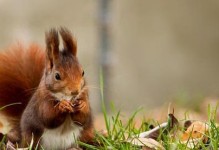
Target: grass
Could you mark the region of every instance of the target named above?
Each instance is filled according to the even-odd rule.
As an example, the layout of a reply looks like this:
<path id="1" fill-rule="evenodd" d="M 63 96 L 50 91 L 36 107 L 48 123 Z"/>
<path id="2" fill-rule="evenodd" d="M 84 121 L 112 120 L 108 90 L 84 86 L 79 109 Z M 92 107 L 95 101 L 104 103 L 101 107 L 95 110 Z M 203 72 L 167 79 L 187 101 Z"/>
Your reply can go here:
<path id="1" fill-rule="evenodd" d="M 79 144 L 88 149 L 92 150 L 96 150 L 98 149 L 103 150 L 107 149 L 114 150 L 130 150 L 141 149 L 141 147 L 127 142 L 127 139 L 134 138 L 138 137 L 139 133 L 150 130 L 151 123 L 152 124 L 156 125 L 156 122 L 152 120 L 147 122 L 143 121 L 142 122 L 140 127 L 136 128 L 135 123 L 135 118 L 137 114 L 139 111 L 138 110 L 134 112 L 132 116 L 124 123 L 121 118 L 121 112 L 119 111 L 112 116 L 108 116 L 105 110 L 104 109 L 103 114 L 105 117 L 105 122 L 108 135 L 106 136 L 99 132 L 96 132 L 96 136 L 95 141 L 98 145 L 90 145 L 83 143 L 79 143 Z M 205 140 L 205 142 L 201 140 L 190 149 L 204 149 L 209 150 L 207 149 L 217 150 L 219 147 L 219 128 L 216 122 L 216 112 L 217 108 L 214 108 L 209 106 L 208 114 L 209 120 L 205 123 L 209 125 L 210 129 L 205 135 L 208 139 L 207 143 Z M 165 149 L 187 150 L 188 149 L 189 141 L 185 143 L 180 142 L 179 137 L 180 136 L 173 137 L 173 135 L 172 131 L 170 131 L 166 132 L 166 128 L 162 129 L 161 129 L 160 135 L 158 137 L 157 141 L 162 144 Z M 183 132 L 183 128 L 179 129 L 178 129 L 181 133 Z"/>
<path id="2" fill-rule="evenodd" d="M 102 110 L 105 122 L 105 126 L 108 134 L 104 136 L 101 132 L 96 132 L 95 143 L 96 141 L 97 145 L 90 145 L 83 143 L 79 143 L 82 147 L 92 150 L 96 150 L 98 149 L 103 150 L 107 149 L 114 150 L 134 150 L 141 149 L 141 146 L 131 144 L 131 143 L 127 142 L 127 139 L 134 138 L 138 138 L 139 133 L 150 130 L 151 124 L 156 125 L 160 125 L 153 120 L 147 121 L 143 119 L 140 127 L 136 128 L 135 124 L 135 120 L 137 113 L 138 115 L 139 110 L 136 110 L 129 118 L 126 122 L 122 121 L 121 111 L 117 111 L 113 116 L 109 116 L 106 109 L 104 99 L 104 93 L 103 89 L 104 81 L 102 76 L 100 76 L 101 97 L 102 99 Z M 194 147 L 190 149 L 211 149 L 215 150 L 219 149 L 219 128 L 216 122 L 217 106 L 213 107 L 209 106 L 208 109 L 208 116 L 209 120 L 205 123 L 209 126 L 209 131 L 206 133 L 207 141 L 199 140 L 198 144 L 194 144 Z M 189 149 L 188 146 L 192 140 L 185 142 L 187 143 L 183 143 L 178 139 L 180 139 L 180 135 L 173 136 L 173 131 L 169 130 L 168 132 L 167 128 L 162 128 L 158 136 L 157 141 L 162 144 L 165 149 L 170 150 L 168 149 L 175 150 L 185 150 Z M 185 129 L 181 127 L 181 129 L 176 129 L 179 130 L 174 132 L 179 132 L 183 133 Z M 170 125 L 170 120 L 168 120 L 168 125 Z"/>
<path id="3" fill-rule="evenodd" d="M 5 136 L 1 139 L 0 144 L 0 149 L 4 149 L 5 145 Z"/>
<path id="4" fill-rule="evenodd" d="M 142 109 L 138 109 L 132 113 L 132 115 L 125 122 L 121 112 L 122 111 L 115 111 L 115 107 L 112 107 L 113 115 L 109 115 L 107 111 L 105 106 L 103 86 L 104 86 L 104 81 L 102 76 L 100 76 L 101 95 L 102 101 L 102 110 L 104 118 L 107 135 L 100 132 L 95 132 L 95 141 L 94 139 L 95 144 L 91 145 L 78 141 L 78 144 L 85 149 L 94 150 L 138 150 L 143 148 L 139 145 L 134 145 L 129 142 L 128 143 L 128 139 L 132 139 L 137 138 L 140 133 L 150 130 L 152 125 L 156 126 L 160 124 L 154 120 L 148 120 L 142 119 L 141 125 L 137 127 L 135 121 L 137 117 L 137 115 Z M 211 149 L 215 150 L 219 149 L 219 128 L 216 122 L 217 122 L 216 114 L 217 112 L 217 106 L 213 107 L 209 106 L 208 109 L 208 121 L 206 122 L 210 128 L 209 132 L 207 132 L 205 136 L 209 139 L 207 142 L 200 141 L 191 149 L 207 149 L 205 150 Z M 160 129 L 159 133 L 156 140 L 167 150 L 188 150 L 189 141 L 182 143 L 179 139 L 180 136 L 177 133 L 174 137 L 174 132 L 180 131 L 181 133 L 185 130 L 181 127 L 182 128 L 167 130 L 171 123 L 171 119 L 168 117 L 168 127 Z M 5 146 L 4 141 L 4 137 L 0 143 L 0 149 L 4 149 Z M 29 149 L 33 149 L 31 143 Z M 4 108 L 0 108 L 0 110 L 2 109 Z M 186 114 L 185 117 L 186 119 Z"/>
<path id="5" fill-rule="evenodd" d="M 96 145 L 90 145 L 82 142 L 78 142 L 79 145 L 86 149 L 93 150 L 107 150 L 105 149 L 114 150 L 136 150 L 141 149 L 141 146 L 131 144 L 131 143 L 127 142 L 127 139 L 134 138 L 138 137 L 139 133 L 150 130 L 151 125 L 160 125 L 156 121 L 152 120 L 145 121 L 143 118 L 140 127 L 136 127 L 135 120 L 137 116 L 141 109 L 136 110 L 128 119 L 127 121 L 122 121 L 124 117 L 123 116 L 120 111 L 115 112 L 112 116 L 108 115 L 103 101 L 102 107 L 105 120 L 105 124 L 107 132 L 107 136 L 99 132 L 96 132 L 95 141 Z M 206 150 L 210 149 L 217 150 L 219 147 L 219 130 L 218 126 L 216 122 L 216 117 L 217 107 L 212 107 L 208 106 L 208 119 L 207 123 L 210 127 L 210 129 L 206 136 L 209 139 L 207 143 L 201 141 L 196 145 L 195 145 L 193 149 L 206 149 Z M 160 134 L 158 137 L 157 141 L 162 144 L 165 149 L 173 149 L 186 150 L 189 143 L 181 143 L 177 137 L 173 137 L 171 132 L 166 132 L 166 129 L 161 129 Z M 3 150 L 4 143 L 4 139 L 0 142 L 0 146 Z M 32 149 L 31 144 L 29 149 Z"/>

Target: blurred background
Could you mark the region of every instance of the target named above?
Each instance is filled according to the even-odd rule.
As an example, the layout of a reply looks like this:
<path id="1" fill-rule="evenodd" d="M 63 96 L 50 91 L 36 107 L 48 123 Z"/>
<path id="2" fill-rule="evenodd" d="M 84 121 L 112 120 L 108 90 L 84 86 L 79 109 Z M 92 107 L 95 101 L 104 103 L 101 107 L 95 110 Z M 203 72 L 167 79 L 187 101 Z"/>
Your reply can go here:
<path id="1" fill-rule="evenodd" d="M 79 60 L 84 68 L 86 77 L 90 88 L 91 102 L 94 112 L 101 112 L 100 84 L 99 79 L 102 74 L 104 78 L 104 96 L 108 107 L 112 101 L 117 108 L 126 111 L 131 111 L 135 110 L 139 107 L 143 107 L 147 110 L 151 110 L 161 106 L 166 105 L 170 102 L 185 106 L 190 106 L 194 107 L 210 97 L 215 98 L 219 95 L 219 1 L 211 1 L 201 0 L 197 1 L 185 0 L 181 1 L 167 0 L 166 1 L 160 0 L 151 1 L 143 0 L 73 0 L 69 1 L 49 0 L 46 1 L 42 0 L 35 1 L 23 0 L 16 1 L 4 0 L 0 0 L 0 49 L 3 50 L 10 45 L 19 41 L 26 44 L 33 42 L 37 43 L 45 48 L 44 37 L 44 33 L 51 27 L 56 27 L 65 26 L 71 30 L 77 38 L 79 50 L 78 49 Z"/>

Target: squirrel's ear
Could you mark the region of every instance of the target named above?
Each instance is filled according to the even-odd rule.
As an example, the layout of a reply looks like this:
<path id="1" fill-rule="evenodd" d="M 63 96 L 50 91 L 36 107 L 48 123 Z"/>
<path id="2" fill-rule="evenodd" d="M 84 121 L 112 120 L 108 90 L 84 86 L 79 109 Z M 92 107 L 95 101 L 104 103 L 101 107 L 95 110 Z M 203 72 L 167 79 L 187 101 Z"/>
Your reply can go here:
<path id="1" fill-rule="evenodd" d="M 68 29 L 61 27 L 60 30 L 60 34 L 63 40 L 64 51 L 65 50 L 69 51 L 74 55 L 72 56 L 76 56 L 77 52 L 77 46 L 76 41 L 73 37 L 71 33 Z"/>
<path id="2" fill-rule="evenodd" d="M 55 62 L 59 57 L 59 41 L 58 32 L 54 29 L 52 29 L 48 32 L 46 32 L 46 48 L 47 62 L 48 60 L 47 64 L 48 66 L 46 67 L 52 68 Z"/>

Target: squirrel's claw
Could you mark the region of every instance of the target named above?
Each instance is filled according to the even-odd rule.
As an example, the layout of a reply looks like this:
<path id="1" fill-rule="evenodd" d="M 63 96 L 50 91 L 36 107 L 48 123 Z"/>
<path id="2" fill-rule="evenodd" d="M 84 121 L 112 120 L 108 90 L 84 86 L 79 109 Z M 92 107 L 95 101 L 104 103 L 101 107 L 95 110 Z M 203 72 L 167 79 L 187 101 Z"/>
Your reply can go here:
<path id="1" fill-rule="evenodd" d="M 77 111 L 82 110 L 85 106 L 86 108 L 86 103 L 82 100 L 75 100 L 73 104 L 73 107 L 74 111 Z"/>
<path id="2" fill-rule="evenodd" d="M 66 100 L 63 100 L 59 102 L 58 105 L 58 109 L 62 112 L 73 112 L 73 110 L 71 102 L 70 102 Z"/>

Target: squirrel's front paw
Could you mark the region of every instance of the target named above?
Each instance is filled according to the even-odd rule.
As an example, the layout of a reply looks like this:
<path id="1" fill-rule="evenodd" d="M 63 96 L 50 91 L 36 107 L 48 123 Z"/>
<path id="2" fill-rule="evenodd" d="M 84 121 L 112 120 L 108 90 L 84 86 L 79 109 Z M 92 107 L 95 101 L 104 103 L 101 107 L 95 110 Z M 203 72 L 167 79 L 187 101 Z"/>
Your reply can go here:
<path id="1" fill-rule="evenodd" d="M 73 110 L 72 103 L 66 100 L 63 100 L 59 102 L 57 108 L 58 106 L 58 109 L 62 112 L 73 112 Z"/>
<path id="2" fill-rule="evenodd" d="M 78 99 L 80 100 L 75 100 L 73 103 L 73 107 L 74 111 L 79 111 L 86 107 L 86 102 L 83 100 L 82 100 Z"/>

